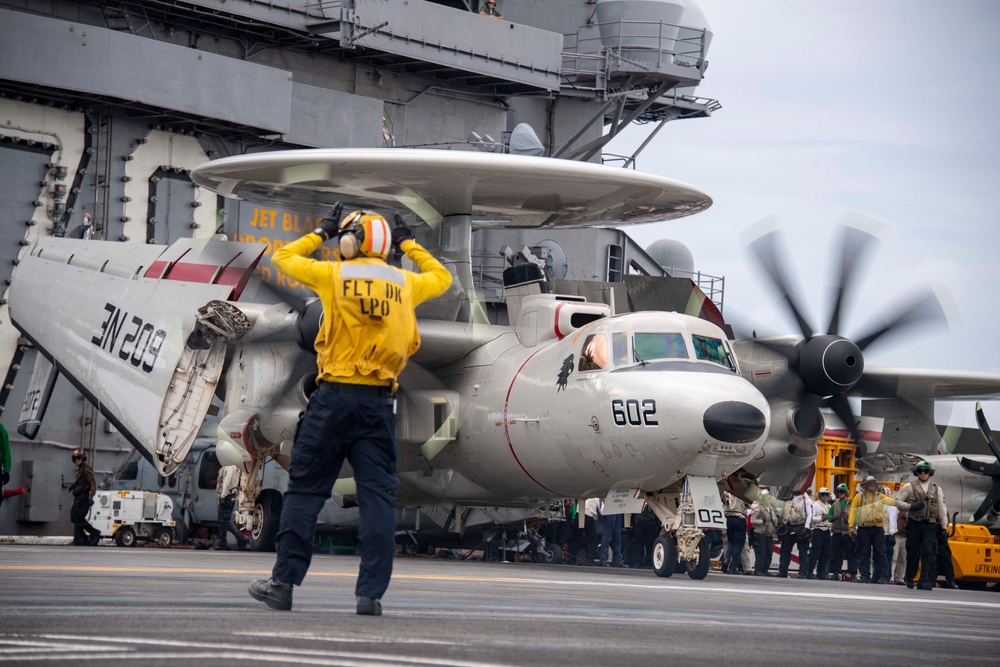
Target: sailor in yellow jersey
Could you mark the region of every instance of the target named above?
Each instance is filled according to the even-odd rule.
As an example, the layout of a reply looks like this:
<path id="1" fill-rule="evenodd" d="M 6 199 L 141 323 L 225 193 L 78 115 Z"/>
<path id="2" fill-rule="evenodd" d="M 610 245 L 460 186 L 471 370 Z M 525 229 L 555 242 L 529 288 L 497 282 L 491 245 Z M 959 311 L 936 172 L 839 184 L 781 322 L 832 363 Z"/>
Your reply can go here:
<path id="1" fill-rule="evenodd" d="M 357 614 L 381 615 L 381 598 L 389 586 L 395 549 L 397 460 L 393 403 L 399 374 L 420 344 L 414 307 L 444 293 L 451 284 L 451 273 L 413 239 L 412 233 L 400 220 L 392 231 L 383 216 L 362 210 L 352 213 L 340 223 L 342 206 L 339 202 L 316 230 L 275 251 L 272 260 L 277 269 L 315 291 L 323 305 L 323 319 L 315 343 L 318 367 L 318 389 L 313 392 L 296 432 L 289 475 L 276 542 L 277 559 L 270 579 L 253 580 L 249 594 L 274 609 L 289 610 L 292 604 L 292 585 L 301 585 L 311 562 L 313 534 L 320 509 L 330 495 L 345 458 L 351 463 L 356 482 L 360 519 L 359 539 L 360 569 L 356 587 Z M 308 257 L 324 242 L 336 236 L 342 261 L 321 261 Z M 395 268 L 384 262 L 394 244 L 420 269 L 420 274 Z"/>
<path id="2" fill-rule="evenodd" d="M 852 500 L 848 522 L 850 534 L 856 538 L 855 551 L 858 561 L 859 582 L 864 583 L 888 583 L 889 579 L 888 565 L 885 556 L 884 528 L 886 521 L 884 506 L 897 506 L 901 511 L 918 510 L 923 507 L 923 503 L 909 503 L 878 492 L 878 483 L 874 476 L 868 475 L 862 483 L 861 490 Z M 869 566 L 873 567 L 870 578 L 869 574 Z"/>

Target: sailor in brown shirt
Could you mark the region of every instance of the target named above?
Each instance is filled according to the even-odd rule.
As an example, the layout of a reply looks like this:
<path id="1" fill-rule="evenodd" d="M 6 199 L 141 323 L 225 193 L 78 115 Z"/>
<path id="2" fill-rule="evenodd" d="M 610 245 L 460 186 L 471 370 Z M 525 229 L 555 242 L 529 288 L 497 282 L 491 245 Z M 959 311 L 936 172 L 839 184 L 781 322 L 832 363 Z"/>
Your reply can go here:
<path id="1" fill-rule="evenodd" d="M 96 546 L 102 537 L 102 533 L 89 523 L 88 516 L 97 489 L 97 485 L 92 469 L 87 462 L 86 453 L 81 449 L 76 449 L 72 455 L 73 464 L 77 466 L 77 475 L 69 490 L 75 497 L 71 509 L 71 520 L 74 525 L 74 539 L 72 544 L 76 546 Z"/>

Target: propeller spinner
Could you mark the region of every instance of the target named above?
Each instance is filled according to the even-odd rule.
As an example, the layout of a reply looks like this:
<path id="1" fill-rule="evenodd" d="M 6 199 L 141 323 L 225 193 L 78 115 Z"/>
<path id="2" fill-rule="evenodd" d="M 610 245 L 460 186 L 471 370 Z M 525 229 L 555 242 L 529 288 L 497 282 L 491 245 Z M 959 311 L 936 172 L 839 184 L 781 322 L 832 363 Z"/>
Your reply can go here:
<path id="1" fill-rule="evenodd" d="M 835 283 L 835 299 L 825 333 L 815 331 L 806 318 L 786 278 L 785 263 L 781 256 L 778 230 L 772 231 L 749 244 L 752 252 L 798 324 L 803 340 L 793 343 L 777 340 L 753 339 L 759 344 L 785 357 L 788 361 L 789 372 L 767 393 L 772 396 L 794 394 L 799 411 L 817 411 L 822 407 L 828 407 L 844 422 L 856 443 L 862 443 L 854 412 L 847 398 L 864 373 L 864 351 L 889 334 L 897 334 L 911 325 L 923 322 L 941 322 L 945 320 L 944 312 L 936 296 L 930 289 L 865 335 L 852 340 L 840 334 L 844 307 L 851 295 L 859 272 L 859 263 L 871 249 L 875 236 L 853 226 L 842 225 L 838 267 Z"/>

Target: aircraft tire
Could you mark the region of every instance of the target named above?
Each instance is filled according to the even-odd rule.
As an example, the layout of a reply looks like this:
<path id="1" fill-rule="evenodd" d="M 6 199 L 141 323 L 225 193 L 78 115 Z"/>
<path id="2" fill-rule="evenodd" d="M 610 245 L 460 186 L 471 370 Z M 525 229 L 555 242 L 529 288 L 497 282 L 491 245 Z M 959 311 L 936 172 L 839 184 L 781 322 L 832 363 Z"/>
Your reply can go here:
<path id="1" fill-rule="evenodd" d="M 155 531 L 152 537 L 152 541 L 157 544 L 164 547 L 169 547 L 171 544 L 174 538 L 173 530 L 168 527 L 162 527 Z"/>
<path id="2" fill-rule="evenodd" d="M 121 528 L 114 534 L 114 539 L 117 546 L 122 547 L 134 547 L 137 540 L 135 531 L 130 527 L 126 526 Z"/>
<path id="3" fill-rule="evenodd" d="M 699 556 L 697 561 L 687 561 L 687 573 L 690 578 L 696 580 L 704 579 L 708 573 L 711 561 L 710 556 L 710 548 L 704 536 L 700 541 L 698 547 Z"/>
<path id="4" fill-rule="evenodd" d="M 275 540 L 279 527 L 282 502 L 282 496 L 279 491 L 272 489 L 264 489 L 258 496 L 253 510 L 254 522 L 250 537 L 251 550 L 257 552 L 273 552 L 275 548 Z"/>
<path id="5" fill-rule="evenodd" d="M 543 564 L 562 564 L 563 560 L 563 549 L 557 544 L 548 544 L 544 547 L 536 547 L 535 554 L 535 562 Z"/>
<path id="6" fill-rule="evenodd" d="M 659 577 L 667 578 L 673 575 L 677 567 L 677 549 L 675 539 L 673 535 L 661 535 L 654 541 L 652 557 L 653 567 L 654 573 Z"/>

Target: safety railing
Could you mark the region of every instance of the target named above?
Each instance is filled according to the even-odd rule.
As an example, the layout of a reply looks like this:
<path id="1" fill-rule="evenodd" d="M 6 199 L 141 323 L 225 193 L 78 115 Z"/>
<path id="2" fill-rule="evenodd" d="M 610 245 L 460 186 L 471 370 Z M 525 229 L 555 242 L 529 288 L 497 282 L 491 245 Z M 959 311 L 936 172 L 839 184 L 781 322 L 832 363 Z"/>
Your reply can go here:
<path id="1" fill-rule="evenodd" d="M 707 40 L 705 30 L 659 21 L 622 20 L 612 22 L 597 23 L 581 26 L 575 34 L 564 35 L 563 70 L 564 75 L 594 75 L 602 71 L 609 74 L 619 71 L 657 71 L 669 66 L 692 68 L 700 72 L 704 67 Z"/>

